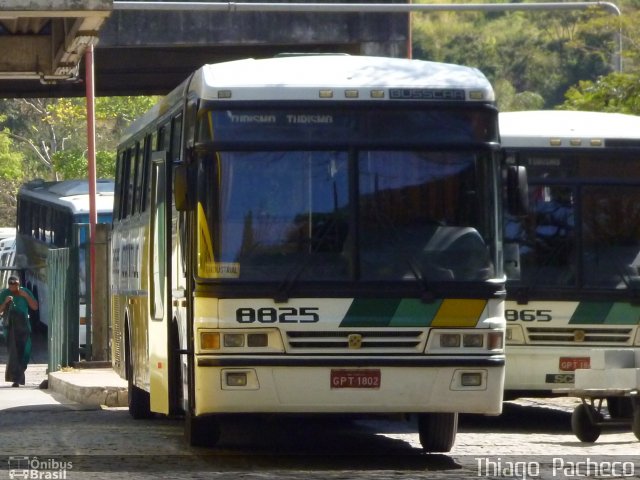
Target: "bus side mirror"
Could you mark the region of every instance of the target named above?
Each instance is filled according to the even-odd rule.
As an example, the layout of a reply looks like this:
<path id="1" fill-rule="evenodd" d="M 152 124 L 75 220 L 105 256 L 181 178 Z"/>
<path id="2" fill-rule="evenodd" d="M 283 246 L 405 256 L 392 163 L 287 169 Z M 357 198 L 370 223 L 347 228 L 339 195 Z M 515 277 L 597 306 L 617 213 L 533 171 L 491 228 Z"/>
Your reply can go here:
<path id="1" fill-rule="evenodd" d="M 529 201 L 527 175 L 526 168 L 522 166 L 509 166 L 507 169 L 506 182 L 507 192 L 507 205 L 508 213 L 517 216 L 527 214 L 529 209 L 528 205 Z"/>
<path id="2" fill-rule="evenodd" d="M 190 192 L 188 179 L 189 177 L 189 170 L 187 165 L 183 164 L 179 164 L 174 167 L 173 178 L 173 187 L 176 210 L 182 212 L 190 210 L 192 206 L 192 200 Z"/>

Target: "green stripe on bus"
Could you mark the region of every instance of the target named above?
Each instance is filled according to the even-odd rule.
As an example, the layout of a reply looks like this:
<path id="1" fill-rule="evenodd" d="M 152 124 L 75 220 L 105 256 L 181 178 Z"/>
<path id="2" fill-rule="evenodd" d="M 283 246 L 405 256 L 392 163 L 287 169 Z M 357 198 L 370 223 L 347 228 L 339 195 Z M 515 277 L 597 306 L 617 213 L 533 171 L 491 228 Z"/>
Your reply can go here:
<path id="1" fill-rule="evenodd" d="M 636 325 L 640 324 L 640 305 L 634 305 L 627 303 L 615 302 L 605 320 L 605 324 L 624 325 Z"/>
<path id="2" fill-rule="evenodd" d="M 350 328 L 357 327 L 408 327 L 429 326 L 440 306 L 441 300 L 426 304 L 416 299 L 355 299 L 351 305 L 339 327 L 346 327 Z"/>
<path id="3" fill-rule="evenodd" d="M 391 320 L 401 300 L 399 299 L 354 299 L 354 300 L 341 323 L 339 327 L 387 327 Z"/>
<path id="4" fill-rule="evenodd" d="M 605 320 L 609 314 L 613 305 L 611 302 L 580 302 L 577 307 L 568 324 L 601 324 L 605 323 Z"/>
<path id="5" fill-rule="evenodd" d="M 417 299 L 403 299 L 398 306 L 389 326 L 400 327 L 422 327 L 429 326 L 438 311 L 443 300 L 438 300 L 431 303 L 425 303 Z"/>

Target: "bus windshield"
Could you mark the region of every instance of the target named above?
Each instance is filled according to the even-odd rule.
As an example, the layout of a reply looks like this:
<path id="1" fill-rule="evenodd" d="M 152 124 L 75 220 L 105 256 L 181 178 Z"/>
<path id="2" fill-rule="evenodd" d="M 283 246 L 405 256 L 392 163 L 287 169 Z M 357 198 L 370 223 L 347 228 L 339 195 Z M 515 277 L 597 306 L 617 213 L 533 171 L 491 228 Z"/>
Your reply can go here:
<path id="1" fill-rule="evenodd" d="M 529 191 L 532 208 L 530 214 L 521 218 L 508 218 L 505 227 L 505 242 L 515 248 L 519 256 L 518 269 L 508 269 L 509 279 L 516 285 L 529 285 L 541 288 L 554 286 L 567 289 L 586 288 L 617 290 L 636 289 L 640 286 L 640 239 L 636 220 L 640 215 L 638 186 L 633 183 L 640 170 L 636 155 L 625 155 L 618 152 L 614 155 L 597 154 L 531 155 L 522 154 L 519 161 L 526 165 L 530 181 Z"/>
<path id="2" fill-rule="evenodd" d="M 201 156 L 198 166 L 198 275 L 202 278 L 239 279 L 249 281 L 281 281 L 288 278 L 341 281 L 475 281 L 488 279 L 495 275 L 488 224 L 483 226 L 480 205 L 487 203 L 483 185 L 489 183 L 480 179 L 477 155 L 469 153 L 414 150 L 308 150 L 304 151 L 213 151 Z"/>

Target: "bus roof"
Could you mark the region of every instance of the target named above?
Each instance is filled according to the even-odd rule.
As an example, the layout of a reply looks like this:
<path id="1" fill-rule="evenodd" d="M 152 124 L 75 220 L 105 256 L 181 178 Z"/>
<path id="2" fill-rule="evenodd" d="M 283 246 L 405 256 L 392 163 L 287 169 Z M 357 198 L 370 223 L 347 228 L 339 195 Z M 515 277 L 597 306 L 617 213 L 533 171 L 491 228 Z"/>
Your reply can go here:
<path id="1" fill-rule="evenodd" d="M 163 116 L 182 101 L 185 94 L 192 92 L 199 98 L 224 102 L 235 101 L 382 101 L 393 100 L 471 102 L 495 102 L 493 87 L 481 71 L 472 67 L 410 59 L 332 54 L 314 55 L 292 55 L 263 59 L 246 59 L 206 65 L 201 67 L 141 117 L 132 123 L 121 139 L 121 144 L 141 129 Z"/>
<path id="2" fill-rule="evenodd" d="M 471 100 L 493 101 L 494 95 L 490 83 L 482 73 L 475 68 L 458 65 L 397 58 L 339 55 L 294 55 L 267 59 L 248 59 L 202 66 L 194 76 L 191 89 L 197 91 L 202 98 L 213 100 L 371 100 Z M 372 96 L 371 89 L 382 90 L 385 95 Z M 464 98 L 458 97 L 455 92 L 464 92 Z"/>
<path id="3" fill-rule="evenodd" d="M 605 112 L 573 111 L 557 110 L 538 111 L 500 112 L 499 117 L 499 125 L 501 142 L 504 147 L 520 147 L 543 148 L 555 147 L 580 148 L 602 148 L 606 146 L 640 146 L 640 116 Z"/>
<path id="4" fill-rule="evenodd" d="M 40 180 L 36 180 L 23 184 L 20 188 L 18 194 L 18 198 L 31 198 L 43 203 L 54 205 L 69 209 L 74 214 L 78 214 L 89 213 L 89 187 L 88 180 L 75 180 L 53 181 L 47 182 Z M 111 212 L 113 208 L 114 188 L 114 180 L 96 180 L 96 209 L 98 213 L 106 213 Z"/>

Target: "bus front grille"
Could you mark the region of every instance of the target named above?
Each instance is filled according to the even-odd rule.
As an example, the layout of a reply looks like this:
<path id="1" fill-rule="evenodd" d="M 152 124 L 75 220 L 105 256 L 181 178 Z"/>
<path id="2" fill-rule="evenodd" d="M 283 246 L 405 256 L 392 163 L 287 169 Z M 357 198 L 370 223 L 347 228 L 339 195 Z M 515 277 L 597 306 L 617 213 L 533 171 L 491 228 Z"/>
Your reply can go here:
<path id="1" fill-rule="evenodd" d="M 402 354 L 419 353 L 424 351 L 426 336 L 425 332 L 415 330 L 409 331 L 400 331 L 394 330 L 391 331 L 287 331 L 286 336 L 288 345 L 287 351 L 293 353 L 339 353 L 364 355 L 371 354 L 386 354 L 393 353 Z"/>
<path id="2" fill-rule="evenodd" d="M 630 328 L 593 327 L 583 328 L 577 327 L 530 327 L 526 329 L 528 338 L 528 343 L 533 344 L 573 344 L 596 345 L 610 345 L 615 346 L 632 345 L 634 329 Z"/>

